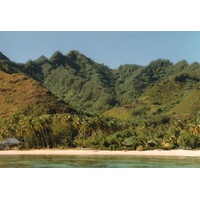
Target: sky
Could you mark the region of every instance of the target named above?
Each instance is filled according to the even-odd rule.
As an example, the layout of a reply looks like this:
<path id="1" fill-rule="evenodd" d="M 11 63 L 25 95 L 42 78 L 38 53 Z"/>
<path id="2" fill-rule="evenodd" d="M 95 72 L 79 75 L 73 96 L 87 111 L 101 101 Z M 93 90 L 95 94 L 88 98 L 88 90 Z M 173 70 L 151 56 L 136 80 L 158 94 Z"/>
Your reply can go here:
<path id="1" fill-rule="evenodd" d="M 65 55 L 71 50 L 76 50 L 97 62 L 102 63 L 113 69 L 118 67 L 123 64 L 129 64 L 148 65 L 153 60 L 160 59 L 168 59 L 172 62 L 175 63 L 181 60 L 187 60 L 189 63 L 200 62 L 200 31 L 0 31 L 0 51 L 12 61 L 23 63 L 27 62 L 29 59 L 34 60 L 43 55 L 49 58 L 56 51 L 60 51 Z"/>

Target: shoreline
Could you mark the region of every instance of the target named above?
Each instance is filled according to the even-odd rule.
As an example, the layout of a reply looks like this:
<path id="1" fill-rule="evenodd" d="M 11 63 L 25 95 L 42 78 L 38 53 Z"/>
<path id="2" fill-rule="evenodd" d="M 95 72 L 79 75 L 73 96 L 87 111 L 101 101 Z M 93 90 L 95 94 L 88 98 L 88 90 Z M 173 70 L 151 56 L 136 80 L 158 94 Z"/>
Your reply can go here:
<path id="1" fill-rule="evenodd" d="M 119 151 L 99 150 L 76 150 L 78 149 L 71 150 L 67 150 L 49 149 L 42 149 L 38 150 L 2 150 L 0 151 L 0 155 L 73 155 L 82 156 L 87 155 L 85 156 L 96 155 L 113 155 L 118 156 L 116 155 L 123 156 L 187 156 L 200 157 L 200 150 L 157 150 L 137 151 L 130 151 L 132 150 L 126 151 L 122 151 L 124 150 Z"/>

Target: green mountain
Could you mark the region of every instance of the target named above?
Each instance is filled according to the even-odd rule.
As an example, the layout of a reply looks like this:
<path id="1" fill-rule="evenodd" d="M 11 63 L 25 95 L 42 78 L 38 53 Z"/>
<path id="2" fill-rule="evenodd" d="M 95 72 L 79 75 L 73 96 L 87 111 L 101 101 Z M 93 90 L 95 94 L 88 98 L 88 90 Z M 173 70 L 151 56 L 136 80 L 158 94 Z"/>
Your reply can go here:
<path id="1" fill-rule="evenodd" d="M 141 70 L 139 74 L 135 78 L 134 76 L 128 85 L 127 83 L 127 88 L 131 83 L 136 85 L 130 87 L 134 90 L 131 95 L 128 97 L 130 90 L 126 91 L 128 93 L 123 93 L 124 96 L 122 98 L 126 97 L 130 98 L 129 104 L 124 104 L 119 107 L 114 108 L 104 113 L 107 117 L 108 116 L 118 117 L 122 119 L 129 119 L 131 118 L 138 121 L 145 120 L 161 119 L 162 116 L 174 117 L 177 118 L 190 117 L 195 115 L 200 109 L 200 67 L 199 63 L 194 63 L 190 65 L 185 61 L 180 61 L 174 65 L 168 61 L 156 60 L 158 61 L 151 62 L 146 68 Z M 134 91 L 139 93 L 134 100 L 132 95 Z M 136 86 L 139 84 L 139 87 Z M 134 87 L 137 89 L 133 89 Z"/>
<path id="2" fill-rule="evenodd" d="M 0 60 L 5 60 L 9 61 L 9 57 L 8 59 L 1 51 L 0 54 Z"/>
<path id="3" fill-rule="evenodd" d="M 97 63 L 84 55 L 76 51 L 70 51 L 66 56 L 60 52 L 56 52 L 49 58 L 42 56 L 33 61 L 29 60 L 25 64 L 12 62 L 4 55 L 0 53 L 0 140 L 10 137 L 15 137 L 24 142 L 24 146 L 18 148 L 44 148 L 48 147 L 57 148 L 85 147 L 95 149 L 102 149 L 145 150 L 158 148 L 163 149 L 186 148 L 195 149 L 200 148 L 200 64 L 196 62 L 189 64 L 184 60 L 174 64 L 168 60 L 160 59 L 151 62 L 146 66 L 140 66 L 132 64 L 121 65 L 116 69 L 111 69 L 103 64 Z"/>
<path id="4" fill-rule="evenodd" d="M 20 73 L 13 73 L 16 72 L 20 72 L 24 67 L 15 63 L 11 62 L 2 54 L 1 56 L 0 63 L 1 68 L 0 73 L 0 117 L 7 117 L 16 112 L 23 112 L 27 114 L 40 114 L 44 113 L 48 114 L 63 113 L 75 113 L 77 112 L 63 101 L 59 101 L 57 97 L 51 93 L 48 89 L 43 86 L 37 81 L 32 78 Z M 13 72 L 9 74 L 5 71 Z"/>
<path id="5" fill-rule="evenodd" d="M 151 62 L 146 66 L 140 66 L 132 64 L 121 65 L 116 69 L 111 69 L 105 65 L 96 62 L 77 51 L 70 51 L 67 55 L 63 55 L 60 51 L 56 51 L 49 59 L 43 56 L 34 61 L 30 60 L 23 64 L 16 63 L 11 61 L 1 53 L 0 58 L 0 69 L 8 73 L 21 73 L 34 79 L 39 82 L 61 100 L 67 103 L 74 108 L 81 112 L 88 113 L 93 115 L 103 113 L 107 116 L 129 119 L 148 120 L 154 118 L 160 118 L 160 115 L 174 117 L 195 115 L 200 108 L 199 102 L 200 98 L 199 90 L 200 86 L 200 64 L 196 62 L 189 64 L 184 60 L 174 64 L 168 60 L 160 59 Z"/>
<path id="6" fill-rule="evenodd" d="M 22 73 L 31 77 L 40 82 L 44 86 L 48 89 L 60 99 L 71 105 L 73 107 L 88 113 L 95 114 L 109 109 L 116 105 L 115 91 L 114 87 L 114 76 L 111 69 L 102 64 L 97 63 L 76 51 L 71 51 L 66 55 L 61 54 L 63 53 L 56 51 L 49 60 L 43 56 L 34 61 L 29 60 L 26 64 L 17 64 L 13 62 L 9 61 L 0 61 L 0 69 L 1 69 L 9 73 Z"/>

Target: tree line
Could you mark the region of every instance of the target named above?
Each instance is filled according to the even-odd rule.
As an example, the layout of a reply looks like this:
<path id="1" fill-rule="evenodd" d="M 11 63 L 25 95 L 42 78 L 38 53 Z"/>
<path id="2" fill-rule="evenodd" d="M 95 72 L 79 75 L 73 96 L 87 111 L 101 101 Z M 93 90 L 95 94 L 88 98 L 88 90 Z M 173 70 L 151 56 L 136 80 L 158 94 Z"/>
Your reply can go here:
<path id="1" fill-rule="evenodd" d="M 31 149 L 50 148 L 58 148 L 62 149 L 69 148 L 80 148 L 78 147 L 86 148 L 108 150 L 113 150 L 117 149 L 126 150 L 137 150 L 162 149 L 169 149 L 182 148 L 195 149 L 200 147 L 200 122 L 197 117 L 189 119 L 181 120 L 172 119 L 140 123 L 136 123 L 133 121 L 128 121 L 105 117 L 100 115 L 94 116 L 82 116 L 74 114 L 53 114 L 27 115 L 21 112 L 12 115 L 7 118 L 2 118 L 0 121 L 0 135 L 1 139 L 12 137 L 16 138 L 23 142 L 23 145 L 19 146 L 19 148 Z"/>

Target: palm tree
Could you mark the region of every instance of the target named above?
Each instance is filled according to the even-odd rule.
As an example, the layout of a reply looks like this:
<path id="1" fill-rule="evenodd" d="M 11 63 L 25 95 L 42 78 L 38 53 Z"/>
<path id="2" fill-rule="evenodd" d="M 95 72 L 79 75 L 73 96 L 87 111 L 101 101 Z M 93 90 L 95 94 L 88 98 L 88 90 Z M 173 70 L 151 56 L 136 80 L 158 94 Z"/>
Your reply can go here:
<path id="1" fill-rule="evenodd" d="M 73 145 L 73 119 L 71 115 L 65 115 L 62 120 L 66 126 L 68 131 L 69 131 L 70 136 L 69 145 L 71 148 Z"/>
<path id="2" fill-rule="evenodd" d="M 189 132 L 192 134 L 196 134 L 194 135 L 200 134 L 200 126 L 196 124 L 191 124 L 193 125 L 190 125 Z"/>
<path id="3" fill-rule="evenodd" d="M 34 131 L 40 135 L 42 145 L 43 149 L 45 147 L 44 140 L 44 130 L 40 120 L 39 117 L 36 117 L 32 120 Z"/>
<path id="4" fill-rule="evenodd" d="M 49 147 L 49 139 L 48 134 L 50 131 L 50 126 L 52 119 L 51 121 L 51 116 L 49 115 L 43 115 L 39 117 L 41 126 L 41 130 L 44 132 L 42 132 L 47 146 L 48 149 Z"/>
<path id="5" fill-rule="evenodd" d="M 189 133 L 197 135 L 200 134 L 200 124 L 199 120 L 195 117 L 195 119 L 193 119 L 193 122 L 189 124 L 188 129 L 189 127 Z"/>

